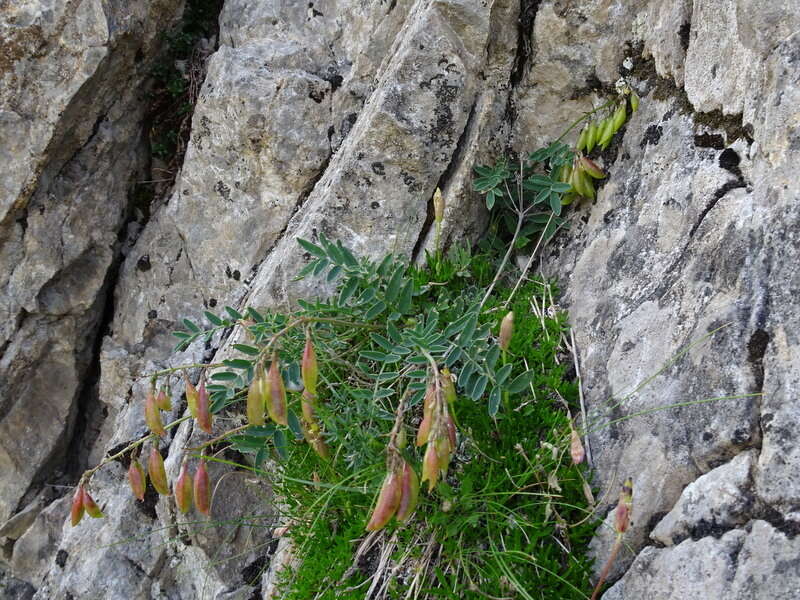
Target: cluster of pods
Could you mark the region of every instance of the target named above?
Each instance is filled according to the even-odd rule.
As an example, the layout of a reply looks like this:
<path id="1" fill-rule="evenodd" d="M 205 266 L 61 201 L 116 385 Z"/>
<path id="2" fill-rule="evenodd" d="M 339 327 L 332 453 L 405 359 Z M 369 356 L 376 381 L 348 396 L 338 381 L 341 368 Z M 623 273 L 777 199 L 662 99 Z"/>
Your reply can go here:
<path id="1" fill-rule="evenodd" d="M 132 458 L 128 471 L 128 481 L 134 496 L 140 501 L 144 500 L 148 476 L 153 488 L 162 496 L 174 495 L 176 505 L 179 511 L 184 514 L 190 511 L 193 503 L 198 512 L 206 516 L 210 516 L 210 481 L 206 466 L 205 460 L 200 460 L 193 477 L 189 472 L 187 462 L 182 464 L 179 476 L 175 483 L 171 492 L 162 457 L 157 448 L 153 445 L 147 460 L 147 473 L 138 460 Z"/>

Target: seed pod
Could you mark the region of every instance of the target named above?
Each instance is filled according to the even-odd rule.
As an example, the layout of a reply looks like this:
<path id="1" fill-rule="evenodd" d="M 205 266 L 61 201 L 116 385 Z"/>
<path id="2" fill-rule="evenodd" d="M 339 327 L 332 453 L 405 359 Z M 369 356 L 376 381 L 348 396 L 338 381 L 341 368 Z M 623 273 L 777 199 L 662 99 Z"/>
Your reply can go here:
<path id="1" fill-rule="evenodd" d="M 255 373 L 248 390 L 247 401 L 247 408 L 248 424 L 255 426 L 263 426 L 265 422 L 264 415 L 264 404 L 262 392 L 264 384 L 263 381 L 263 373 L 261 368 L 257 367 L 257 372 Z"/>
<path id="2" fill-rule="evenodd" d="M 407 439 L 405 427 L 401 426 L 398 432 L 396 442 L 396 447 L 400 450 L 406 449 L 407 443 Z"/>
<path id="3" fill-rule="evenodd" d="M 105 517 L 103 513 L 95 502 L 86 490 L 86 489 L 82 487 L 82 501 L 85 511 L 90 517 L 95 518 L 100 518 Z"/>
<path id="4" fill-rule="evenodd" d="M 423 460 L 422 476 L 421 483 L 428 481 L 429 485 L 429 492 L 433 489 L 437 483 L 440 471 L 440 466 L 438 454 L 434 443 L 429 443 L 427 447 Z"/>
<path id="5" fill-rule="evenodd" d="M 573 428 L 571 428 L 571 438 L 570 451 L 573 463 L 575 465 L 582 463 L 585 457 L 585 451 L 578 432 Z"/>
<path id="6" fill-rule="evenodd" d="M 576 145 L 576 150 L 581 151 L 586 148 L 589 132 L 589 125 L 586 125 L 581 132 Z"/>
<path id="7" fill-rule="evenodd" d="M 457 441 L 456 434 L 456 428 L 455 423 L 451 415 L 448 413 L 446 416 L 445 423 L 447 431 L 448 439 L 451 449 L 455 449 Z"/>
<path id="8" fill-rule="evenodd" d="M 170 495 L 170 491 L 169 487 L 163 459 L 157 448 L 154 445 L 148 458 L 148 475 L 153 486 L 160 495 Z"/>
<path id="9" fill-rule="evenodd" d="M 143 501 L 144 499 L 146 484 L 146 475 L 142 466 L 138 460 L 132 460 L 128 470 L 128 476 L 129 484 L 134 495 L 139 501 Z"/>
<path id="10" fill-rule="evenodd" d="M 572 166 L 567 164 L 566 164 L 561 167 L 559 175 L 559 181 L 569 183 L 572 173 Z"/>
<path id="11" fill-rule="evenodd" d="M 573 186 L 580 195 L 584 197 L 593 199 L 595 196 L 595 191 L 592 182 L 581 167 L 579 162 L 579 166 L 573 170 L 572 180 L 571 182 Z"/>
<path id="12" fill-rule="evenodd" d="M 622 102 L 615 111 L 613 115 L 613 133 L 615 133 L 624 125 L 627 116 L 626 111 L 626 106 L 624 102 Z"/>
<path id="13" fill-rule="evenodd" d="M 589 126 L 589 131 L 587 135 L 586 151 L 590 153 L 595 146 L 597 142 L 599 135 L 599 128 L 597 123 L 593 121 Z"/>
<path id="14" fill-rule="evenodd" d="M 503 319 L 500 326 L 499 343 L 500 348 L 504 352 L 508 350 L 513 333 L 513 324 L 514 316 L 513 311 L 509 311 Z"/>
<path id="15" fill-rule="evenodd" d="M 162 387 L 159 392 L 156 398 L 156 404 L 160 410 L 168 411 L 172 410 L 171 400 L 167 394 L 165 388 Z"/>
<path id="16" fill-rule="evenodd" d="M 440 223 L 443 221 L 445 203 L 443 197 L 441 190 L 437 187 L 434 193 L 433 199 L 434 211 L 434 218 L 435 222 Z"/>
<path id="17" fill-rule="evenodd" d="M 302 379 L 305 389 L 311 397 L 312 401 L 316 399 L 317 393 L 318 369 L 317 359 L 311 336 L 309 331 L 307 331 L 306 338 L 306 342 L 301 363 L 301 373 Z"/>
<path id="18" fill-rule="evenodd" d="M 176 505 L 180 512 L 185 514 L 191 509 L 193 494 L 193 481 L 191 476 L 188 471 L 188 465 L 184 462 L 181 467 L 180 474 L 174 486 L 174 494 Z"/>
<path id="19" fill-rule="evenodd" d="M 457 399 L 457 395 L 454 383 L 450 372 L 447 368 L 443 368 L 440 373 L 441 377 L 440 376 L 441 385 L 444 397 L 448 405 L 452 408 Z"/>
<path id="20" fill-rule="evenodd" d="M 196 420 L 199 427 L 208 434 L 212 434 L 212 417 L 209 406 L 209 397 L 206 388 L 204 379 L 201 380 L 197 395 L 197 415 Z"/>
<path id="21" fill-rule="evenodd" d="M 630 524 L 630 517 L 632 509 L 632 479 L 628 478 L 623 484 L 618 504 L 615 511 L 615 522 L 614 526 L 615 532 L 619 535 L 625 534 Z"/>
<path id="22" fill-rule="evenodd" d="M 197 510 L 205 516 L 209 516 L 211 508 L 210 503 L 210 483 L 208 473 L 205 464 L 205 460 L 200 460 L 194 478 L 194 499 Z"/>
<path id="23" fill-rule="evenodd" d="M 612 117 L 608 117 L 602 121 L 600 126 L 601 128 L 598 137 L 597 144 L 603 149 L 605 149 L 613 136 L 614 132 L 613 128 L 614 122 Z"/>
<path id="24" fill-rule="evenodd" d="M 282 376 L 281 376 L 279 360 L 277 354 L 273 354 L 272 361 L 269 372 L 270 401 L 268 405 L 268 412 L 271 419 L 277 424 L 288 426 L 288 411 L 285 388 Z"/>
<path id="25" fill-rule="evenodd" d="M 192 417 L 196 419 L 197 418 L 198 394 L 197 390 L 193 384 L 189 381 L 187 373 L 184 370 L 185 388 L 185 392 L 188 408 Z"/>
<path id="26" fill-rule="evenodd" d="M 417 505 L 419 493 L 419 481 L 415 471 L 407 462 L 403 461 L 400 477 L 401 479 L 401 488 L 400 499 L 396 515 L 397 520 L 401 522 L 407 521 L 413 513 Z"/>
<path id="27" fill-rule="evenodd" d="M 378 499 L 369 521 L 366 526 L 366 531 L 377 531 L 384 527 L 396 512 L 400 502 L 401 486 L 400 478 L 397 473 L 391 472 L 386 475 L 379 494 Z"/>
<path id="28" fill-rule="evenodd" d="M 416 443 L 418 447 L 427 443 L 429 438 L 430 432 L 433 422 L 433 409 L 435 402 L 435 398 L 436 392 L 434 383 L 431 381 L 428 386 L 424 400 L 423 407 L 423 419 L 417 432 Z"/>
<path id="29" fill-rule="evenodd" d="M 317 432 L 312 434 L 312 436 L 310 444 L 315 451 L 322 459 L 326 461 L 330 459 L 330 452 L 327 445 L 324 440 L 317 427 Z"/>
<path id="30" fill-rule="evenodd" d="M 85 510 L 83 502 L 83 486 L 79 485 L 73 497 L 71 508 L 71 524 L 74 528 L 80 522 L 84 514 Z"/>
<path id="31" fill-rule="evenodd" d="M 632 112 L 636 112 L 638 109 L 640 101 L 640 99 L 636 92 L 632 90 L 630 96 L 630 103 Z"/>
<path id="32" fill-rule="evenodd" d="M 454 448 L 454 446 L 451 446 L 449 436 L 445 435 L 440 437 L 436 440 L 435 445 L 439 468 L 441 475 L 444 476 L 447 472 Z"/>
<path id="33" fill-rule="evenodd" d="M 606 175 L 598 165 L 593 161 L 587 157 L 581 156 L 579 160 L 580 166 L 585 172 L 593 178 L 598 179 L 603 179 Z"/>
<path id="34" fill-rule="evenodd" d="M 156 399 L 151 390 L 146 396 L 145 407 L 145 422 L 152 433 L 160 437 L 164 436 L 166 432 L 163 426 L 159 409 L 157 405 Z"/>

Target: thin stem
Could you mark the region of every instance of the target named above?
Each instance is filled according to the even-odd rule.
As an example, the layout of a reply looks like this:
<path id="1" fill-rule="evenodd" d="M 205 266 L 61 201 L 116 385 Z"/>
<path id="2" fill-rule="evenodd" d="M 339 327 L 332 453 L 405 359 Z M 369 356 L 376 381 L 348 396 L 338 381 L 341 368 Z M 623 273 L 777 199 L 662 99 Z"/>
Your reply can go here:
<path id="1" fill-rule="evenodd" d="M 190 448 L 185 448 L 186 452 L 194 452 L 201 451 L 210 446 L 224 439 L 229 436 L 244 430 L 248 428 L 249 424 L 247 425 L 243 425 L 227 431 L 198 446 Z"/>
<path id="2" fill-rule="evenodd" d="M 496 284 L 500 278 L 511 255 L 514 249 L 516 241 L 519 236 L 523 223 L 523 214 L 518 212 L 518 219 L 514 234 L 508 248 L 495 275 L 493 280 L 487 290 L 480 304 L 481 309 L 489 298 Z"/>
<path id="3" fill-rule="evenodd" d="M 552 212 L 545 227 L 537 242 L 537 244 L 526 264 L 521 275 L 518 279 L 508 298 L 504 304 L 504 308 L 507 308 L 532 265 L 533 261 L 544 238 L 544 234 L 552 221 L 554 214 Z"/>
<path id="4" fill-rule="evenodd" d="M 590 600 L 596 600 L 597 597 L 603 585 L 612 565 L 615 560 L 621 545 L 622 536 L 618 533 L 608 559 L 604 566 Z"/>
<path id="5" fill-rule="evenodd" d="M 595 113 L 608 107 L 618 102 L 616 97 L 609 100 L 603 104 L 599 107 L 592 110 L 586 113 L 579 118 L 575 121 L 564 131 L 560 137 L 556 139 L 554 143 L 560 142 L 568 133 L 583 121 Z"/>

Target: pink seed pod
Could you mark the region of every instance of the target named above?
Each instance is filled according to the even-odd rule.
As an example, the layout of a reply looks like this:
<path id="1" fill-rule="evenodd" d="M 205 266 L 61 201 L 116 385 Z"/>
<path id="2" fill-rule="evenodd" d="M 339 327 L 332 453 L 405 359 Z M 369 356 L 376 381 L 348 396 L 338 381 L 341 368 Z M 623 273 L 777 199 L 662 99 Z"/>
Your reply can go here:
<path id="1" fill-rule="evenodd" d="M 603 179 L 606 175 L 598 165 L 592 160 L 582 155 L 579 159 L 580 168 L 584 170 L 587 174 L 596 179 Z"/>
<path id="2" fill-rule="evenodd" d="M 185 514 L 191 509 L 193 496 L 193 480 L 188 470 L 188 465 L 184 462 L 181 467 L 180 474 L 175 484 L 173 491 L 177 508 L 181 513 Z"/>
<path id="3" fill-rule="evenodd" d="M 197 394 L 197 413 L 196 420 L 199 427 L 208 434 L 212 434 L 212 416 L 209 407 L 209 397 L 206 388 L 204 379 L 202 379 Z"/>
<path id="4" fill-rule="evenodd" d="M 204 515 L 209 517 L 211 508 L 210 483 L 209 476 L 205 464 L 205 460 L 201 460 L 198 465 L 194 479 L 194 493 L 195 505 L 198 511 Z"/>
<path id="5" fill-rule="evenodd" d="M 423 460 L 421 483 L 428 482 L 429 486 L 427 490 L 431 491 L 435 486 L 438 480 L 440 472 L 440 466 L 439 457 L 437 452 L 435 443 L 432 442 L 428 444 Z"/>
<path id="6" fill-rule="evenodd" d="M 128 476 L 129 484 L 134 495 L 139 501 L 143 501 L 146 487 L 146 475 L 142 466 L 138 460 L 132 460 L 128 470 Z"/>
<path id="7" fill-rule="evenodd" d="M 277 424 L 288 426 L 288 410 L 284 383 L 281 374 L 279 360 L 277 354 L 273 354 L 272 361 L 269 372 L 270 401 L 268 405 L 268 412 L 271 420 Z"/>
<path id="8" fill-rule="evenodd" d="M 85 510 L 83 502 L 83 487 L 81 484 L 76 490 L 75 494 L 74 494 L 71 506 L 71 523 L 72 527 L 77 526 L 83 517 Z"/>
<path id="9" fill-rule="evenodd" d="M 86 490 L 86 489 L 82 487 L 82 501 L 85 511 L 90 517 L 95 518 L 101 518 L 105 516 L 93 499 Z"/>
<path id="10" fill-rule="evenodd" d="M 614 526 L 615 532 L 619 535 L 625 534 L 630 524 L 630 518 L 632 510 L 632 479 L 628 478 L 623 484 L 618 504 L 615 511 L 615 522 Z"/>
<path id="11" fill-rule="evenodd" d="M 165 389 L 163 386 L 159 391 L 159 392 L 156 398 L 156 404 L 160 410 L 168 411 L 172 410 L 171 400 L 167 394 Z"/>
<path id="12" fill-rule="evenodd" d="M 392 472 L 387 475 L 382 485 L 377 502 L 370 519 L 366 526 L 366 531 L 376 531 L 382 529 L 394 515 L 400 502 L 401 485 L 400 478 L 397 473 Z"/>
<path id="13" fill-rule="evenodd" d="M 423 418 L 418 430 L 415 444 L 419 447 L 427 443 L 429 439 L 434 417 L 434 408 L 436 400 L 436 392 L 434 383 L 431 381 L 428 386 L 424 399 L 423 406 Z"/>
<path id="14" fill-rule="evenodd" d="M 148 458 L 148 473 L 151 483 L 158 493 L 165 496 L 170 495 L 169 487 L 163 459 L 157 448 L 154 445 Z"/>
<path id="15" fill-rule="evenodd" d="M 397 520 L 401 522 L 407 521 L 413 513 L 417 505 L 419 493 L 419 481 L 415 471 L 407 462 L 403 461 L 400 477 L 401 477 L 401 490 L 400 499 L 396 515 Z"/>
<path id="16" fill-rule="evenodd" d="M 571 427 L 571 435 L 570 452 L 573 463 L 575 465 L 582 463 L 585 457 L 585 451 L 580 436 L 576 430 Z"/>
<path id="17" fill-rule="evenodd" d="M 156 399 L 151 390 L 147 395 L 145 405 L 145 421 L 148 427 L 153 434 L 162 437 L 166 434 L 161 418 L 160 412 L 157 403 Z"/>

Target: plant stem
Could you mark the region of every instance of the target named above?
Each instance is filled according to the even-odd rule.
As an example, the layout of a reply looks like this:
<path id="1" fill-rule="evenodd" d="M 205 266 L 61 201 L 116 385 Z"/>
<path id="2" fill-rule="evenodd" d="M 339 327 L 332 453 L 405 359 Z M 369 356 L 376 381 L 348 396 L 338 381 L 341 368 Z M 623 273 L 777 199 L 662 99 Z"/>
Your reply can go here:
<path id="1" fill-rule="evenodd" d="M 616 97 L 607 101 L 599 107 L 592 110 L 586 113 L 579 118 L 575 121 L 556 139 L 554 143 L 560 142 L 568 133 L 583 121 L 595 113 L 608 107 L 617 102 L 617 98 Z"/>
<path id="2" fill-rule="evenodd" d="M 620 547 L 622 538 L 621 534 L 617 534 L 615 541 L 608 559 L 604 566 L 590 600 L 596 600 L 601 589 L 617 555 Z"/>
<path id="3" fill-rule="evenodd" d="M 518 215 L 518 219 L 514 234 L 507 250 L 495 275 L 493 280 L 488 288 L 479 305 L 481 309 L 490 296 L 504 269 L 514 249 L 516 241 L 522 228 L 524 216 L 521 211 Z"/>

